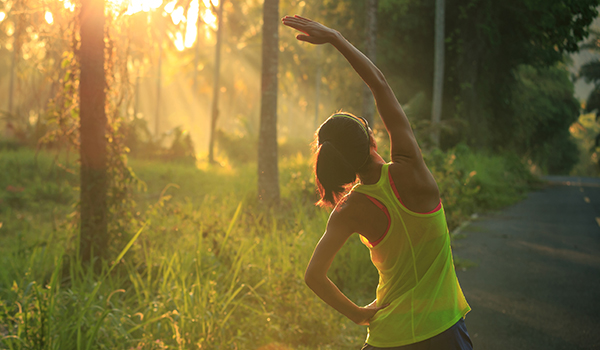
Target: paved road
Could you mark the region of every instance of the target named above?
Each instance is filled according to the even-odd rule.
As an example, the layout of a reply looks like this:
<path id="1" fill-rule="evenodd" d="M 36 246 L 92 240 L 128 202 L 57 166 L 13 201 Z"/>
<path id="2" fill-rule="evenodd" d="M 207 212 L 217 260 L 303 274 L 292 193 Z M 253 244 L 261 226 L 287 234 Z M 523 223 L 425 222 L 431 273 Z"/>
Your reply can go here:
<path id="1" fill-rule="evenodd" d="M 454 251 L 456 257 L 472 261 L 477 265 L 458 272 L 459 279 L 472 310 L 466 317 L 467 326 L 476 350 L 600 349 L 600 180 L 562 177 L 551 177 L 551 184 L 541 191 L 530 193 L 527 199 L 498 213 L 482 216 L 461 231 L 465 238 L 456 241 Z"/>

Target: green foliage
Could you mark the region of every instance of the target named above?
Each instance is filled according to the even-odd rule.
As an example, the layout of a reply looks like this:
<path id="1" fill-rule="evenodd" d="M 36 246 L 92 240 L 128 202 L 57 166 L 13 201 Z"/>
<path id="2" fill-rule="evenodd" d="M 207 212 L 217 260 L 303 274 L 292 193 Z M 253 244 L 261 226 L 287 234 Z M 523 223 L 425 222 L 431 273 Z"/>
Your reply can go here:
<path id="1" fill-rule="evenodd" d="M 588 113 L 580 116 L 577 122 L 572 125 L 570 129 L 571 134 L 577 144 L 580 157 L 580 161 L 572 171 L 573 175 L 593 177 L 597 177 L 600 176 L 600 156 L 600 146 L 598 143 L 598 135 L 600 135 L 600 124 L 596 121 L 596 117 L 595 113 Z"/>
<path id="2" fill-rule="evenodd" d="M 202 169 L 183 163 L 169 163 L 134 159 L 130 165 L 138 176 L 148 184 L 148 190 L 133 192 L 138 211 L 126 213 L 133 218 L 123 240 L 113 263 L 103 262 L 100 275 L 89 265 L 83 267 L 77 257 L 77 227 L 67 215 L 73 208 L 59 202 L 47 202 L 61 211 L 47 218 L 48 206 L 35 207 L 32 197 L 24 197 L 21 208 L 6 207 L 0 214 L 0 312 L 1 348 L 73 349 L 77 348 L 138 349 L 191 348 L 201 345 L 205 349 L 246 349 L 268 344 L 287 344 L 293 349 L 333 349 L 359 347 L 364 340 L 365 328 L 352 324 L 321 301 L 303 284 L 303 274 L 314 247 L 326 225 L 328 213 L 313 205 L 316 200 L 310 158 L 298 153 L 281 161 L 282 204 L 275 210 L 265 211 L 255 198 L 256 168 L 254 164 L 239 165 L 234 168 L 212 167 Z M 534 180 L 516 156 L 492 156 L 472 151 L 467 146 L 459 146 L 447 153 L 437 151 L 425 156 L 439 184 L 451 230 L 474 211 L 495 209 L 519 199 Z M 373 300 L 378 275 L 370 262 L 367 248 L 354 235 L 337 255 L 329 277 L 358 304 L 367 304 Z M 0 188 L 25 186 L 37 177 L 31 150 L 0 152 L 0 161 L 13 171 L 0 178 Z M 51 155 L 41 152 L 37 162 L 43 170 L 55 164 Z M 58 171 L 57 177 L 76 176 Z"/>
<path id="3" fill-rule="evenodd" d="M 122 121 L 120 133 L 122 140 L 129 154 L 133 157 L 141 159 L 157 160 L 179 162 L 191 164 L 195 164 L 196 160 L 195 148 L 189 132 L 180 126 L 173 128 L 162 133 L 157 137 L 153 136 L 148 127 L 148 122 L 144 119 L 138 118 L 134 118 L 129 121 Z"/>
<path id="4" fill-rule="evenodd" d="M 568 174 L 578 160 L 578 151 L 568 131 L 571 124 L 576 121 L 579 114 L 579 104 L 573 96 L 573 85 L 569 78 L 569 74 L 563 66 L 545 68 L 529 66 L 519 66 L 515 72 L 517 83 L 513 91 L 512 98 L 514 111 L 512 117 L 498 121 L 498 129 L 504 132 L 496 135 L 501 138 L 496 142 L 507 145 L 506 149 L 511 149 L 530 158 L 545 171 L 554 174 Z"/>
<path id="5" fill-rule="evenodd" d="M 498 209 L 509 205 L 522 198 L 526 192 L 539 182 L 529 171 L 520 158 L 513 154 L 497 155 L 471 151 L 465 144 L 461 144 L 445 153 L 437 150 L 425 155 L 426 162 L 438 184 L 446 213 L 448 225 L 451 231 L 457 227 L 473 213 Z"/>
<path id="6" fill-rule="evenodd" d="M 256 162 L 257 158 L 257 153 L 256 146 L 258 142 L 257 137 L 247 133 L 229 133 L 221 129 L 216 129 L 216 141 L 218 146 L 218 150 L 228 159 L 231 164 L 244 164 Z M 285 138 L 278 141 L 278 155 L 280 159 L 300 154 L 307 155 L 309 149 L 308 144 L 305 139 L 297 138 Z"/>
<path id="7" fill-rule="evenodd" d="M 515 119 L 515 114 L 522 110 L 521 101 L 515 100 L 514 90 L 521 84 L 516 76 L 523 65 L 551 68 L 563 59 L 563 54 L 579 50 L 577 44 L 588 35 L 588 27 L 597 15 L 598 0 L 578 0 L 526 1 L 516 0 L 504 1 L 458 0 L 447 4 L 447 17 L 448 49 L 446 67 L 450 67 L 446 84 L 445 117 L 452 115 L 467 122 L 467 127 L 459 130 L 455 135 L 446 135 L 445 145 L 463 142 L 479 147 L 496 149 L 504 147 L 506 135 L 511 135 L 512 125 L 519 123 L 519 119 Z M 558 78 L 556 84 L 565 83 L 564 79 Z"/>
<path id="8" fill-rule="evenodd" d="M 15 150 L 6 150 L 0 151 L 0 166 L 3 170 L 0 174 L 0 212 L 23 207 L 33 204 L 40 207 L 70 204 L 74 200 L 75 194 L 72 186 L 76 184 L 77 178 L 68 167 L 72 166 L 67 159 L 52 159 L 48 154 L 40 152 L 39 156 L 27 149 L 21 148 Z M 60 163 L 64 161 L 66 165 Z"/>

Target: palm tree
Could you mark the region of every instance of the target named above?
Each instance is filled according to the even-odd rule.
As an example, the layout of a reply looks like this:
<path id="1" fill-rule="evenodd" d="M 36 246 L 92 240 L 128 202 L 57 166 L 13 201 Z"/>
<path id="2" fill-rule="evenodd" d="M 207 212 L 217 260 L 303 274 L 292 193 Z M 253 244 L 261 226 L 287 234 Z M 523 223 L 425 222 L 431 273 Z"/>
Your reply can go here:
<path id="1" fill-rule="evenodd" d="M 365 53 L 374 64 L 376 60 L 376 48 L 377 26 L 377 22 L 378 0 L 367 0 L 365 3 L 366 9 L 365 13 L 367 18 L 366 23 Z M 363 110 L 362 115 L 371 125 L 374 121 L 374 116 L 375 106 L 373 96 L 369 87 L 365 84 L 363 84 Z"/>
<path id="2" fill-rule="evenodd" d="M 445 0 L 436 0 L 435 29 L 435 38 L 434 75 L 433 90 L 432 113 L 432 130 L 431 139 L 433 146 L 438 147 L 440 142 L 440 126 L 442 110 L 443 83 L 444 73 L 444 46 Z"/>
<path id="3" fill-rule="evenodd" d="M 279 0 L 265 0 L 263 10 L 262 61 L 261 106 L 258 152 L 258 192 L 259 200 L 268 205 L 273 205 L 279 201 L 278 156 L 277 143 L 277 99 L 278 81 L 277 77 L 278 67 L 279 40 L 278 36 L 279 18 Z"/>
<path id="4" fill-rule="evenodd" d="M 93 255 L 100 256 L 107 253 L 107 148 L 106 129 L 107 119 L 105 111 L 106 88 L 106 80 L 104 68 L 104 0 L 81 0 L 80 35 L 81 39 L 80 56 L 80 154 L 81 161 L 80 190 L 81 224 L 80 253 L 83 261 L 88 262 L 93 259 Z"/>
<path id="5" fill-rule="evenodd" d="M 208 159 L 209 163 L 214 163 L 214 147 L 216 123 L 218 118 L 219 110 L 218 111 L 219 95 L 220 68 L 221 60 L 220 55 L 222 43 L 223 28 L 224 24 L 223 17 L 223 9 L 225 0 L 220 0 L 217 12 L 217 18 L 218 22 L 216 43 L 215 52 L 215 63 L 213 85 L 213 98 L 211 110 L 211 118 L 209 140 L 209 150 Z"/>

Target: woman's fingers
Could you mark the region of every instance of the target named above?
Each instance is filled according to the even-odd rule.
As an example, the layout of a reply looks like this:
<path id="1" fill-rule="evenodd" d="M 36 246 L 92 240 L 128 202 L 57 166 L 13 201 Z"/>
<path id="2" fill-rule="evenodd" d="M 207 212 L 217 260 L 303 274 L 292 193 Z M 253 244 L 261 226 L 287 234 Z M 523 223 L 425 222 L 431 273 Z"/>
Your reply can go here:
<path id="1" fill-rule="evenodd" d="M 299 16 L 289 17 L 291 16 L 286 16 L 282 18 L 282 22 L 286 25 L 291 25 L 289 26 L 298 25 L 305 25 L 314 22 L 310 20 Z"/>
<path id="2" fill-rule="evenodd" d="M 304 33 L 304 35 L 301 34 L 296 36 L 297 40 L 313 43 L 312 39 L 309 35 L 306 30 L 305 23 L 303 23 L 299 21 L 294 21 L 294 17 L 287 17 L 287 16 L 282 19 L 284 25 L 288 26 Z"/>
<path id="3" fill-rule="evenodd" d="M 295 16 L 294 17 L 290 16 L 285 16 L 281 19 L 284 21 L 291 22 L 305 22 L 308 20 L 303 18 Z"/>
<path id="4" fill-rule="evenodd" d="M 303 17 L 298 15 L 294 15 L 294 19 L 295 18 L 301 19 L 307 21 L 313 21 L 307 18 L 305 18 Z"/>
<path id="5" fill-rule="evenodd" d="M 387 307 L 391 304 L 388 303 L 384 305 L 379 307 L 376 307 L 377 312 L 378 311 Z"/>
<path id="6" fill-rule="evenodd" d="M 306 18 L 297 15 L 293 17 L 287 16 L 282 18 L 283 24 L 290 27 L 302 32 L 305 35 L 297 35 L 296 37 L 298 40 L 314 44 L 322 44 L 326 43 L 328 39 L 327 36 L 330 30 L 326 27 L 318 23 Z"/>
<path id="7" fill-rule="evenodd" d="M 310 36 L 306 35 L 305 35 L 300 34 L 296 36 L 296 39 L 301 40 L 299 41 L 311 42 L 312 38 Z"/>
<path id="8" fill-rule="evenodd" d="M 291 27 L 297 29 L 303 26 L 303 23 L 300 21 L 296 20 L 292 17 L 284 17 L 282 20 L 283 24 Z"/>

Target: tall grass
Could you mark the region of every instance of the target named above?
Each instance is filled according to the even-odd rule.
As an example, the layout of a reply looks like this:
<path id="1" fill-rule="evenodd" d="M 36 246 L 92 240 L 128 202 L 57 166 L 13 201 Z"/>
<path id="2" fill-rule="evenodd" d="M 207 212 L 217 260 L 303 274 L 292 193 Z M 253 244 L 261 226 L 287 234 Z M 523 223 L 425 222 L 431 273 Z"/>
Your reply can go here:
<path id="1" fill-rule="evenodd" d="M 300 154 L 281 161 L 282 202 L 278 208 L 266 210 L 255 200 L 256 168 L 251 164 L 232 169 L 216 168 L 199 169 L 192 166 L 136 161 L 132 165 L 140 178 L 147 182 L 148 192 L 137 194 L 136 233 L 115 261 L 103 263 L 100 275 L 77 260 L 77 228 L 66 214 L 73 211 L 74 194 L 68 202 L 55 201 L 56 196 L 36 197 L 28 189 L 18 192 L 6 191 L 7 186 L 28 188 L 46 183 L 33 169 L 33 152 L 23 151 L 17 155 L 0 151 L 0 167 L 19 161 L 20 173 L 0 178 L 1 200 L 0 223 L 0 348 L 15 349 L 256 349 L 269 344 L 268 348 L 316 349 L 359 348 L 364 339 L 365 329 L 350 322 L 325 305 L 303 283 L 303 273 L 314 247 L 326 225 L 328 213 L 315 207 L 314 185 L 308 160 Z M 490 189 L 492 195 L 503 188 L 487 185 L 496 179 L 493 169 L 507 167 L 493 159 L 481 169 L 473 167 L 483 160 L 465 150 L 435 155 L 429 161 L 438 181 L 449 189 L 444 204 L 456 213 L 469 210 L 490 199 L 477 197 Z M 368 250 L 353 236 L 336 257 L 329 276 L 357 303 L 368 304 L 373 298 L 378 276 L 369 261 Z M 22 206 L 5 205 L 9 196 L 22 196 Z M 502 175 L 500 181 L 514 182 L 515 178 Z M 48 208 L 57 208 L 52 218 L 47 215 Z M 66 179 L 70 192 L 75 181 Z M 459 200 L 455 196 L 473 194 Z"/>

